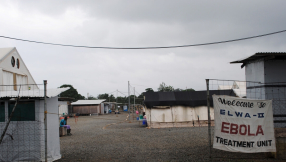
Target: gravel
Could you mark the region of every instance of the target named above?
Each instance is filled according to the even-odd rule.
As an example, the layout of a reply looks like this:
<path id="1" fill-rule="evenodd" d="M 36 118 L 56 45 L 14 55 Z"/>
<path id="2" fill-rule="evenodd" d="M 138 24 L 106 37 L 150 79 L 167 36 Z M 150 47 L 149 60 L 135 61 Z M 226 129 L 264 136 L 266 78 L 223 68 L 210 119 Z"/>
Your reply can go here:
<path id="1" fill-rule="evenodd" d="M 117 115 L 113 114 L 94 116 L 80 116 L 75 124 L 75 118 L 68 119 L 68 125 L 72 126 L 71 136 L 60 137 L 60 141 L 62 158 L 57 161 L 140 161 L 210 161 L 209 155 L 208 136 L 208 127 L 171 128 L 151 129 L 147 128 L 135 120 L 130 123 L 126 121 L 127 113 L 122 113 Z M 264 153 L 254 154 L 249 154 L 233 153 L 212 149 L 213 153 L 212 152 L 213 161 L 260 161 L 264 160 L 271 161 L 277 161 L 274 159 L 266 159 Z"/>

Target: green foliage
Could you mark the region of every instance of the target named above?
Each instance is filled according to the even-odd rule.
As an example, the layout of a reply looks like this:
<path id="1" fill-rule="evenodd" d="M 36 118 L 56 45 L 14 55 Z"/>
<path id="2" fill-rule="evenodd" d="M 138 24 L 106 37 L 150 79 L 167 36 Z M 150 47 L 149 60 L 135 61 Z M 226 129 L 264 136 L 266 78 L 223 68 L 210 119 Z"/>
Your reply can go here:
<path id="1" fill-rule="evenodd" d="M 188 88 L 190 89 L 183 90 L 186 91 L 196 91 L 192 88 Z"/>
<path id="2" fill-rule="evenodd" d="M 91 95 L 86 99 L 89 100 L 97 100 L 97 98 Z"/>
<path id="3" fill-rule="evenodd" d="M 151 88 L 148 88 L 144 90 L 147 92 L 153 92 L 155 91 Z"/>
<path id="4" fill-rule="evenodd" d="M 70 87 L 70 89 L 66 91 L 61 93 L 60 96 L 61 97 L 69 97 L 74 98 L 74 101 L 80 100 L 84 100 L 86 98 L 77 92 L 77 90 L 71 85 L 65 84 L 59 87 L 61 88 Z"/>
<path id="5" fill-rule="evenodd" d="M 195 91 L 195 90 L 191 88 L 187 89 L 183 90 L 185 89 L 176 88 L 178 89 L 174 89 L 175 92 L 184 91 Z"/>
<path id="6" fill-rule="evenodd" d="M 116 99 L 112 94 L 110 95 L 106 93 L 104 94 L 100 94 L 96 97 L 99 99 L 105 99 L 106 102 L 116 102 Z"/>
<path id="7" fill-rule="evenodd" d="M 173 86 L 167 86 L 163 81 L 159 86 L 158 91 L 161 92 L 167 92 L 174 91 L 174 90 Z"/>
<path id="8" fill-rule="evenodd" d="M 117 103 L 128 103 L 128 98 L 126 97 L 122 97 L 118 96 L 117 99 Z"/>

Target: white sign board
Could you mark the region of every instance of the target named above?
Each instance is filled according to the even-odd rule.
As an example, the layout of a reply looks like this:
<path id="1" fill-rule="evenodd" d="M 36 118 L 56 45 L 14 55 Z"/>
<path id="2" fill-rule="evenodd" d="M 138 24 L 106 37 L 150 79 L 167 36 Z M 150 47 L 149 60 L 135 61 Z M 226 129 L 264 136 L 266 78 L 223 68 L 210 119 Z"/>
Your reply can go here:
<path id="1" fill-rule="evenodd" d="M 213 145 L 214 148 L 227 151 L 236 152 L 252 153 L 257 152 L 276 152 L 276 149 L 274 133 L 273 117 L 272 106 L 272 100 L 260 100 L 246 99 L 240 98 L 221 95 L 213 95 L 213 99 L 215 119 L 215 129 Z"/>

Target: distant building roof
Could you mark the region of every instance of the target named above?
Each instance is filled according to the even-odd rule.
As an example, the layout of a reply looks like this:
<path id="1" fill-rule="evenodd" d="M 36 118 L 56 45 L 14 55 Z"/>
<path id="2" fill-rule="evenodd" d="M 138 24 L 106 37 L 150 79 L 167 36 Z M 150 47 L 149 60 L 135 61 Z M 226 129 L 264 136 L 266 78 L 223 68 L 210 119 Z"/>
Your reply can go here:
<path id="1" fill-rule="evenodd" d="M 75 102 L 71 103 L 71 105 L 96 105 L 101 103 L 105 101 L 105 99 L 101 99 L 103 100 L 79 100 Z"/>
<path id="2" fill-rule="evenodd" d="M 18 97 L 18 93 L 20 97 L 35 98 L 43 98 L 44 96 L 44 90 L 40 89 L 36 89 L 34 90 L 28 90 L 20 91 L 20 93 L 17 91 L 1 91 L 0 94 L 0 98 L 14 98 Z M 47 90 L 47 96 L 48 98 L 52 97 L 56 97 L 57 96 L 61 93 L 69 89 L 69 87 L 65 87 L 67 88 L 48 89 Z"/>
<path id="3" fill-rule="evenodd" d="M 144 93 L 145 99 L 144 104 L 148 107 L 146 108 L 151 108 L 155 106 L 189 106 L 193 107 L 200 106 L 207 106 L 207 92 L 205 91 L 184 91 L 182 92 L 146 92 Z M 233 90 L 211 90 L 209 91 L 210 99 L 210 106 L 214 105 L 213 104 L 212 99 L 212 95 L 214 94 L 219 95 L 223 95 L 236 96 Z"/>
<path id="4" fill-rule="evenodd" d="M 248 63 L 254 61 L 262 59 L 265 60 L 273 60 L 271 59 L 280 60 L 286 60 L 286 52 L 257 52 L 259 53 L 255 53 L 255 54 L 245 58 L 238 60 L 230 62 L 231 64 L 234 63 L 243 63 L 242 68 Z"/>

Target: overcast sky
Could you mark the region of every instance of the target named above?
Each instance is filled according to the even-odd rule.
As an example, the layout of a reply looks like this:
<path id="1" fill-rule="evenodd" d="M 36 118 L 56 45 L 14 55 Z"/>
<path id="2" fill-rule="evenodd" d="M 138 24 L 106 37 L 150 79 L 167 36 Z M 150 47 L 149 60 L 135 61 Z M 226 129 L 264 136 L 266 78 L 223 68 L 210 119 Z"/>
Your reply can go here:
<path id="1" fill-rule="evenodd" d="M 273 1 L 257 0 L 221 1 L 161 0 L 152 1 L 144 0 L 139 1 L 109 0 L 97 1 L 93 0 L 85 1 L 67 0 L 63 1 L 13 0 L 2 0 L 0 6 L 0 35 L 45 42 L 91 46 L 122 47 L 138 47 L 184 45 L 220 41 L 264 34 L 286 29 L 286 1 L 280 0 Z M 147 88 L 157 89 L 162 82 L 177 88 L 193 88 L 198 91 L 206 89 L 205 79 L 210 78 L 237 80 L 245 80 L 245 69 L 241 69 L 239 64 L 230 64 L 229 62 L 252 55 L 257 52 L 286 52 L 285 33 L 265 37 L 237 42 L 215 45 L 170 49 L 128 50 L 92 49 L 54 46 L 16 41 L 0 38 L 1 48 L 8 47 L 16 47 L 36 82 L 41 84 L 44 80 L 48 80 L 48 88 L 55 88 L 65 84 L 72 84 L 84 97 L 88 93 L 94 96 L 103 93 L 113 92 L 117 89 L 123 92 L 128 92 L 128 81 L 135 87 L 137 92 L 141 93 Z"/>

